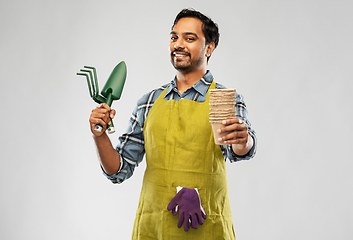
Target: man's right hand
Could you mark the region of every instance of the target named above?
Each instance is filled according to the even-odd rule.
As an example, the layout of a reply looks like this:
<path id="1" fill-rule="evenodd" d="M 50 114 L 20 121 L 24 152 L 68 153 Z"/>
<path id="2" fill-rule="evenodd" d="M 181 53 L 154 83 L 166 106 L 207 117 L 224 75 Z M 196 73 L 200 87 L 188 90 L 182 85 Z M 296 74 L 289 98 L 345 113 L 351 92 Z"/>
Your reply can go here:
<path id="1" fill-rule="evenodd" d="M 116 111 L 115 110 L 110 108 L 106 103 L 103 103 L 99 105 L 94 109 L 92 111 L 89 119 L 91 131 L 94 135 L 98 137 L 104 134 L 107 129 L 107 127 L 110 123 L 111 119 L 113 119 L 116 113 Z M 100 124 L 103 128 L 101 132 L 96 132 L 94 129 L 97 124 Z"/>

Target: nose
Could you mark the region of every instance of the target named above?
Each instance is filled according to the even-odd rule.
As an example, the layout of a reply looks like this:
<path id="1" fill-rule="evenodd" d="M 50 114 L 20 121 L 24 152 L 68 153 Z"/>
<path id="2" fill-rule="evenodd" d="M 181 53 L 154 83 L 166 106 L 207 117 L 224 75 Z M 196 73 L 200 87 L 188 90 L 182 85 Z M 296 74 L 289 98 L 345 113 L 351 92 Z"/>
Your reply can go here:
<path id="1" fill-rule="evenodd" d="M 184 41 L 180 38 L 178 38 L 174 43 L 174 47 L 173 45 L 174 49 L 178 50 L 176 49 L 184 49 L 185 48 Z"/>

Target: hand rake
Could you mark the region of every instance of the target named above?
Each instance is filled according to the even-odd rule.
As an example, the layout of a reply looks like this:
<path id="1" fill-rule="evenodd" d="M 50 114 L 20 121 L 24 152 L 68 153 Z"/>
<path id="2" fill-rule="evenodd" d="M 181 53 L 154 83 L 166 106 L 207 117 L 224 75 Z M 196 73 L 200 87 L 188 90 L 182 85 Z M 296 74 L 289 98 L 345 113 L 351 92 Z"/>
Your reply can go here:
<path id="1" fill-rule="evenodd" d="M 121 61 L 113 70 L 104 87 L 101 92 L 101 95 L 99 95 L 99 90 L 96 69 L 93 67 L 88 66 L 84 66 L 84 69 L 80 69 L 80 71 L 77 75 L 85 76 L 87 80 L 90 95 L 93 100 L 99 104 L 102 103 L 106 103 L 110 107 L 114 100 L 119 100 L 121 96 L 124 85 L 126 78 L 127 72 L 127 68 L 125 62 Z M 108 127 L 108 133 L 110 134 L 116 132 L 112 120 L 111 123 Z M 95 127 L 95 132 L 102 132 L 102 126 L 98 123 Z"/>

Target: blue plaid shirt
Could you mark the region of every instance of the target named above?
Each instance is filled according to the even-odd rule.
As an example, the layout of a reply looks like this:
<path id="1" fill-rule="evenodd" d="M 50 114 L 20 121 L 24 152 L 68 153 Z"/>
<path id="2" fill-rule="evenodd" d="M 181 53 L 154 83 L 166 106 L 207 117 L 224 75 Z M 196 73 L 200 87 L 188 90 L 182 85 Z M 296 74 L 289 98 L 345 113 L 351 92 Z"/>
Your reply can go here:
<path id="1" fill-rule="evenodd" d="M 107 178 L 114 183 L 120 183 L 132 176 L 135 168 L 143 159 L 145 153 L 143 129 L 145 121 L 151 108 L 164 89 L 168 87 L 164 99 L 167 100 L 173 100 L 178 101 L 181 99 L 185 99 L 200 102 L 204 102 L 206 99 L 207 91 L 213 80 L 213 76 L 209 70 L 195 85 L 187 90 L 181 95 L 177 89 L 176 78 L 175 78 L 169 83 L 144 95 L 143 97 L 139 99 L 130 119 L 128 129 L 123 135 L 119 137 L 119 142 L 116 149 L 120 155 L 120 168 L 117 173 L 110 175 L 106 174 L 103 169 L 102 169 Z M 253 157 L 256 152 L 257 141 L 256 134 L 252 128 L 250 123 L 248 120 L 246 107 L 243 96 L 237 93 L 236 96 L 236 110 L 237 118 L 243 119 L 246 125 L 247 125 L 249 134 L 254 138 L 254 145 L 247 155 L 243 156 L 237 156 L 233 151 L 231 145 L 220 145 L 224 158 L 232 162 L 243 160 L 247 160 Z M 216 83 L 216 88 L 221 89 L 226 87 Z"/>

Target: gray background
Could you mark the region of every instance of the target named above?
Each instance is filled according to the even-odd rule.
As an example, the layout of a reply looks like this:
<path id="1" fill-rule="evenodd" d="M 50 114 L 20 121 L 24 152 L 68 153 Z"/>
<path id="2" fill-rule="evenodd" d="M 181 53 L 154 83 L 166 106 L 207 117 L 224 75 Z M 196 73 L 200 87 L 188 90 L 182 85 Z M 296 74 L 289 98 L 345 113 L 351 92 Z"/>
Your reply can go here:
<path id="1" fill-rule="evenodd" d="M 126 129 L 129 118 L 138 98 L 148 91 L 170 81 L 175 73 L 169 61 L 168 49 L 170 28 L 177 13 L 184 7 L 192 7 L 210 16 L 219 24 L 221 35 L 220 44 L 211 58 L 209 66 L 216 80 L 244 95 L 248 107 L 250 120 L 259 137 L 258 153 L 254 160 L 227 165 L 232 212 L 238 240 L 352 239 L 352 158 L 350 154 L 352 129 L 352 61 L 353 50 L 352 13 L 352 0 L 307 0 L 189 1 L 71 1 L 25 1 L 13 0 L 0 2 L 0 66 L 1 116 L 0 215 L 0 239 L 130 239 L 145 163 L 140 165 L 131 179 L 120 185 L 112 185 L 101 173 L 88 123 L 90 112 L 96 105 L 89 97 L 85 79 L 75 75 L 84 64 L 97 67 L 101 88 L 116 63 L 124 60 L 128 67 L 128 77 L 121 100 L 112 104 L 118 112 L 115 121 L 117 133 L 109 137 L 116 146 L 118 136 Z"/>

